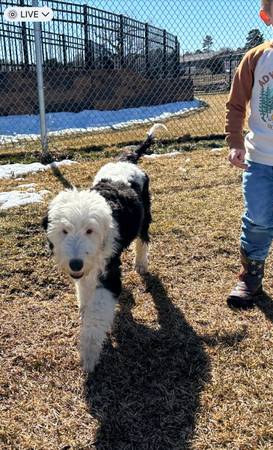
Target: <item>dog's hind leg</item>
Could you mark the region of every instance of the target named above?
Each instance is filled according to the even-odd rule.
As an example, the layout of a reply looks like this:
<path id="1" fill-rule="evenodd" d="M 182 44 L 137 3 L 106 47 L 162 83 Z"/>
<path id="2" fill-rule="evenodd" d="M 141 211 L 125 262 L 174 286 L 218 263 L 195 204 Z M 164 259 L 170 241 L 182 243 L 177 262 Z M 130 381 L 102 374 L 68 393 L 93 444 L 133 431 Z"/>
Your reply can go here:
<path id="1" fill-rule="evenodd" d="M 151 204 L 149 188 L 149 179 L 146 175 L 146 177 L 142 192 L 142 199 L 144 210 L 143 220 L 139 234 L 136 240 L 135 249 L 135 270 L 140 274 L 144 274 L 148 272 L 148 244 L 150 240 L 149 235 L 149 226 L 152 221 L 151 210 Z"/>
<path id="2" fill-rule="evenodd" d="M 109 290 L 102 287 L 98 287 L 95 292 L 94 297 L 87 301 L 82 311 L 82 320 L 80 344 L 81 350 L 81 358 L 83 369 L 87 372 L 92 372 L 99 360 L 100 354 L 108 331 L 110 331 L 114 319 L 116 300 L 115 296 Z"/>

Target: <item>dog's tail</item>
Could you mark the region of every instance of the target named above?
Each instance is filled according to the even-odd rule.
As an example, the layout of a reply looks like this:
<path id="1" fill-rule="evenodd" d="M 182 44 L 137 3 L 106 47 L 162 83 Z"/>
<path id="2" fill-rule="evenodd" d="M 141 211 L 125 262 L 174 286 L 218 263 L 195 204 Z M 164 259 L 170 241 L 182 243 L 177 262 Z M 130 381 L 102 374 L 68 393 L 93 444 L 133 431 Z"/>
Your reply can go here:
<path id="1" fill-rule="evenodd" d="M 147 133 L 148 136 L 144 142 L 131 152 L 125 153 L 119 158 L 119 161 L 125 161 L 135 164 L 137 164 L 138 160 L 144 155 L 154 142 L 155 138 L 155 134 L 158 129 L 163 129 L 167 131 L 167 127 L 165 125 L 158 123 L 156 123 L 151 127 Z"/>

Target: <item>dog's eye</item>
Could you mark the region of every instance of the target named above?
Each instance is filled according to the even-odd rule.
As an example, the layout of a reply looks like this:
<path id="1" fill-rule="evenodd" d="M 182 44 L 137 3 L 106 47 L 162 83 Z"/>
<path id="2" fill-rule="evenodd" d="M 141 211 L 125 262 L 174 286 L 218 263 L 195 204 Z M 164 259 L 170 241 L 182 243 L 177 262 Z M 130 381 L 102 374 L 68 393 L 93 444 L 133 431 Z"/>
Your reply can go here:
<path id="1" fill-rule="evenodd" d="M 64 235 L 67 235 L 68 234 L 67 230 L 63 229 L 62 231 Z"/>
<path id="2" fill-rule="evenodd" d="M 86 234 L 90 235 L 91 233 L 92 235 L 93 230 L 92 229 L 88 229 L 86 232 Z"/>

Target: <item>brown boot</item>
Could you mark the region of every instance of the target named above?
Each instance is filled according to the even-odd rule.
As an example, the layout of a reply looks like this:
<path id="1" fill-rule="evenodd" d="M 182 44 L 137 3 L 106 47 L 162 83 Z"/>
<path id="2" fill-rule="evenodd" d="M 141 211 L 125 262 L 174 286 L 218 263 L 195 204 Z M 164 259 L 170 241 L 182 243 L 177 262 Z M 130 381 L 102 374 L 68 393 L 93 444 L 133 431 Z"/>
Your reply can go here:
<path id="1" fill-rule="evenodd" d="M 253 307 L 255 298 L 263 293 L 262 282 L 264 274 L 264 267 L 265 261 L 260 261 L 251 259 L 247 257 L 243 249 L 240 249 L 241 257 L 242 268 L 239 275 L 239 281 L 226 300 L 229 307 L 237 308 L 246 309 Z"/>

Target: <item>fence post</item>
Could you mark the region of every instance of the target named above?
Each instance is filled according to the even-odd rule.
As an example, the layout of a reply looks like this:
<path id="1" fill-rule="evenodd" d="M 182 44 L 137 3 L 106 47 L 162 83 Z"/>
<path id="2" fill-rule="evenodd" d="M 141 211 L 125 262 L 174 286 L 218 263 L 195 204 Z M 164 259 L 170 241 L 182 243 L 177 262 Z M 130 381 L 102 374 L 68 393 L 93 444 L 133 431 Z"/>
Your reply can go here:
<path id="1" fill-rule="evenodd" d="M 145 23 L 145 66 L 146 74 L 150 75 L 149 74 L 150 70 L 150 62 L 149 55 L 150 57 L 149 48 L 149 24 L 147 23 Z"/>
<path id="2" fill-rule="evenodd" d="M 62 42 L 63 54 L 63 62 L 65 68 L 67 65 L 67 58 L 66 45 L 65 34 L 62 34 L 61 38 Z"/>
<path id="3" fill-rule="evenodd" d="M 174 76 L 176 76 L 178 77 L 180 73 L 180 45 L 177 36 L 175 38 L 175 59 Z"/>
<path id="4" fill-rule="evenodd" d="M 22 22 L 22 42 L 24 58 L 24 67 L 27 69 L 29 69 L 29 64 L 28 49 L 27 34 L 26 27 L 26 23 L 24 22 Z M 20 6 L 23 7 L 24 5 L 24 0 L 20 0 Z"/>
<path id="5" fill-rule="evenodd" d="M 165 77 L 167 73 L 167 35 L 166 30 L 163 30 L 163 71 Z"/>
<path id="6" fill-rule="evenodd" d="M 119 55 L 119 59 L 120 67 L 124 67 L 124 19 L 123 15 L 120 15 L 120 21 L 119 40 L 119 50 L 118 48 Z"/>
<path id="7" fill-rule="evenodd" d="M 232 56 L 230 53 L 229 60 L 229 81 L 228 86 L 229 90 L 231 89 L 232 79 Z"/>
<path id="8" fill-rule="evenodd" d="M 85 64 L 85 68 L 89 70 L 92 66 L 93 60 L 91 47 L 89 39 L 89 32 L 88 13 L 88 6 L 86 3 L 84 6 L 83 4 L 84 26 L 84 46 Z"/>
<path id="9" fill-rule="evenodd" d="M 36 66 L 37 82 L 39 105 L 40 123 L 41 143 L 43 152 L 47 152 L 48 147 L 47 132 L 46 120 L 45 107 L 44 90 L 43 77 L 43 58 L 42 51 L 41 28 L 41 22 L 34 22 L 34 34 L 35 44 Z M 38 0 L 32 0 L 32 7 L 38 6 Z"/>

